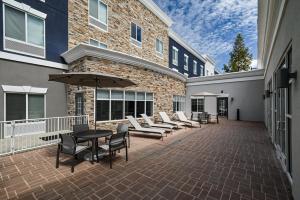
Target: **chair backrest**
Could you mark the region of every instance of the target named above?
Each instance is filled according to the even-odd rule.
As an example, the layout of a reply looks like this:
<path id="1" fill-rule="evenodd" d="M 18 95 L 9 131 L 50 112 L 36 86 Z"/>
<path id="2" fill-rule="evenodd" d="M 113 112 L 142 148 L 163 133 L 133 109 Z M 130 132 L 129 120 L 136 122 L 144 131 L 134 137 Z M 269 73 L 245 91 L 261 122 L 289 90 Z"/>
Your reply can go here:
<path id="1" fill-rule="evenodd" d="M 168 115 L 164 112 L 159 112 L 160 117 L 162 118 L 163 122 L 171 122 L 171 121 Z"/>
<path id="2" fill-rule="evenodd" d="M 119 133 L 123 133 L 127 134 L 128 132 L 128 125 L 126 124 L 118 124 L 117 129 L 117 135 Z"/>
<path id="3" fill-rule="evenodd" d="M 126 116 L 126 117 L 133 126 L 136 130 L 137 128 L 137 130 L 142 128 L 138 122 L 137 123 L 136 119 L 131 116 Z"/>
<path id="4" fill-rule="evenodd" d="M 154 125 L 153 121 L 145 114 L 141 114 L 141 115 L 147 124 L 151 126 Z"/>
<path id="5" fill-rule="evenodd" d="M 89 130 L 89 125 L 87 124 L 82 124 L 78 125 L 73 125 L 73 132 L 75 133 L 87 131 Z"/>
<path id="6" fill-rule="evenodd" d="M 64 153 L 73 155 L 75 153 L 76 149 L 76 142 L 73 136 L 65 134 L 59 134 L 59 136 L 61 140 L 61 151 Z"/>
<path id="7" fill-rule="evenodd" d="M 199 112 L 192 112 L 192 118 L 191 116 L 192 120 L 199 120 L 199 116 L 202 114 Z"/>
<path id="8" fill-rule="evenodd" d="M 177 111 L 176 113 L 180 121 L 187 121 L 188 120 L 185 115 L 182 111 Z"/>

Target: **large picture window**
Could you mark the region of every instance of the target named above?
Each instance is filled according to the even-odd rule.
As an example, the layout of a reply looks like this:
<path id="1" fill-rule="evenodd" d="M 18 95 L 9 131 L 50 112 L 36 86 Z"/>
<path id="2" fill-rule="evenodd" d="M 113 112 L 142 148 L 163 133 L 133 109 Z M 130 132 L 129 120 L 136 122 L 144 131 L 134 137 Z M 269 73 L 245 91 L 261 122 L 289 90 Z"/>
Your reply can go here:
<path id="1" fill-rule="evenodd" d="M 11 93 L 7 93 L 5 94 L 6 98 L 5 100 L 6 104 L 6 108 L 5 106 L 6 114 L 6 120 L 9 121 L 14 120 L 29 119 L 44 118 L 45 116 L 45 108 L 44 103 L 45 99 L 44 95 L 36 94 L 27 94 Z"/>
<path id="2" fill-rule="evenodd" d="M 181 96 L 175 95 L 173 97 L 173 112 L 180 111 L 185 111 L 185 96 Z"/>
<path id="3" fill-rule="evenodd" d="M 134 117 L 141 117 L 140 115 L 145 113 L 149 116 L 153 116 L 153 93 L 139 92 L 131 91 L 109 90 L 97 90 L 97 121 L 103 121 L 118 120 L 125 119 L 126 116 L 130 115 Z"/>
<path id="4" fill-rule="evenodd" d="M 204 98 L 200 98 L 196 99 L 191 99 L 191 111 L 194 112 L 204 112 Z"/>

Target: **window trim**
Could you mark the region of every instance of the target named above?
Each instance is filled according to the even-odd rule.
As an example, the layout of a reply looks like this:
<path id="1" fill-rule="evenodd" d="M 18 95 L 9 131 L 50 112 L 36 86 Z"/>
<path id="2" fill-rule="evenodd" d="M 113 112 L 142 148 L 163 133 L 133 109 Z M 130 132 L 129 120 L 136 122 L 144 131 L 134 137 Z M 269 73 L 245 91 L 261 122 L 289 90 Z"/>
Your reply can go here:
<path id="1" fill-rule="evenodd" d="M 19 53 L 25 55 L 27 55 L 40 58 L 46 58 L 46 17 L 47 15 L 41 12 L 31 8 L 31 7 L 25 4 L 22 7 L 10 2 L 15 2 L 12 0 L 3 0 L 2 8 L 3 30 L 3 50 L 11 52 Z M 6 6 L 24 13 L 25 17 L 25 41 L 20 40 L 5 36 L 6 34 L 5 25 L 6 18 L 5 14 L 5 10 Z M 43 37 L 44 41 L 43 40 L 44 45 L 43 46 L 35 45 L 37 44 L 32 44 L 28 42 L 28 32 L 27 28 L 28 24 L 28 15 L 38 18 L 42 20 L 43 20 L 43 25 L 44 33 Z M 41 56 L 34 54 L 28 53 L 23 51 L 11 49 L 6 47 L 6 44 L 5 39 L 16 42 L 30 46 L 43 49 L 44 55 L 45 56 Z M 6 3 L 9 2 L 11 3 Z"/>
<path id="2" fill-rule="evenodd" d="M 174 46 L 172 46 L 172 64 L 178 66 L 178 62 L 179 52 L 178 48 L 177 48 Z M 173 51 L 177 52 L 177 59 L 175 60 L 173 56 Z"/>
<path id="3" fill-rule="evenodd" d="M 88 44 L 102 49 L 107 49 L 108 47 L 106 43 L 98 41 L 98 40 L 91 38 L 90 38 L 88 42 L 90 43 Z M 98 43 L 98 45 L 97 46 L 92 44 L 91 45 L 91 40 L 92 40 Z M 100 46 L 101 44 L 106 46 L 106 48 Z"/>
<path id="4" fill-rule="evenodd" d="M 109 21 L 108 16 L 109 9 L 107 8 L 109 8 L 108 4 L 104 2 L 101 0 L 97 0 L 98 4 L 98 10 L 99 8 L 99 2 L 104 3 L 102 4 L 106 5 L 107 10 L 106 11 L 106 16 L 107 22 L 106 24 L 101 21 L 98 19 L 90 15 L 90 10 L 89 8 L 90 0 L 88 0 L 88 23 L 89 25 L 94 27 L 102 31 L 107 32 L 108 32 Z M 104 29 L 91 23 L 90 21 L 90 17 L 92 18 L 103 25 L 106 26 L 106 29 Z"/>
<path id="5" fill-rule="evenodd" d="M 197 75 L 197 70 L 198 72 L 197 68 L 198 66 L 198 62 L 195 60 L 193 60 L 193 74 L 196 75 Z"/>
<path id="6" fill-rule="evenodd" d="M 130 43 L 137 47 L 142 48 L 143 34 L 143 29 L 138 23 L 131 21 L 130 24 Z M 135 24 L 136 28 L 137 27 L 140 27 L 141 31 L 141 41 L 139 41 L 131 36 L 132 28 L 132 24 Z M 137 36 L 137 28 L 136 29 L 136 38 Z M 135 44 L 137 43 L 140 45 Z"/>
<path id="7" fill-rule="evenodd" d="M 97 99 L 97 93 L 95 89 L 94 90 L 94 121 L 101 123 L 112 122 L 122 121 L 127 120 L 126 117 L 125 108 L 126 96 L 126 92 L 134 92 L 135 94 L 135 99 L 129 101 L 134 101 L 135 103 L 134 102 L 135 109 L 134 107 L 135 112 L 133 117 L 137 119 L 141 119 L 143 117 L 138 117 L 136 116 L 137 112 L 137 102 L 140 101 L 145 102 L 144 109 L 145 113 L 146 111 L 146 102 L 152 102 L 152 116 L 148 116 L 153 118 L 155 110 L 154 107 L 154 102 L 155 96 L 153 92 L 137 91 L 131 90 L 105 89 L 97 89 L 100 90 L 109 91 L 109 99 Z M 95 102 L 99 100 L 108 100 L 109 102 L 109 120 L 104 120 L 102 121 L 96 120 L 96 115 Z M 122 101 L 123 103 L 123 118 L 121 119 L 112 120 L 111 117 L 111 101 Z M 111 96 L 112 91 L 122 91 L 123 93 L 123 99 L 112 99 Z M 144 93 L 145 100 L 138 100 L 137 97 L 137 93 Z M 151 100 L 147 100 L 147 95 L 148 93 L 152 93 L 153 95 L 153 99 Z"/>
<path id="8" fill-rule="evenodd" d="M 162 58 L 164 53 L 164 44 L 162 40 L 163 39 L 157 38 L 155 40 L 155 50 L 158 56 Z M 162 46 L 162 52 L 157 51 L 157 41 L 161 42 Z"/>
<path id="9" fill-rule="evenodd" d="M 189 67 L 189 56 L 186 54 L 184 54 L 184 70 L 188 71 Z M 187 63 L 186 61 L 187 65 L 185 65 L 185 64 L 185 59 L 187 59 Z"/>

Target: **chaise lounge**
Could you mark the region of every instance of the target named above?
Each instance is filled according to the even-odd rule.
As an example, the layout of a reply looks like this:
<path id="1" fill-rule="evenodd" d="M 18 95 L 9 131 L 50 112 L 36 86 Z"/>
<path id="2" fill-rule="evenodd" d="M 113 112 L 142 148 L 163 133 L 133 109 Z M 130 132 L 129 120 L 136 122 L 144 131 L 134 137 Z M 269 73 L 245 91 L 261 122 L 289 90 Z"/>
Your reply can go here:
<path id="1" fill-rule="evenodd" d="M 185 124 L 181 122 L 171 121 L 171 120 L 168 115 L 164 112 L 159 112 L 159 114 L 162 119 L 163 123 L 165 123 L 177 126 L 177 127 L 184 126 Z"/>
<path id="2" fill-rule="evenodd" d="M 172 130 L 172 129 L 176 128 L 176 126 L 168 124 L 157 124 L 152 121 L 146 114 L 141 114 L 141 115 L 146 123 L 150 126 L 153 127 L 161 128 L 166 129 Z"/>
<path id="3" fill-rule="evenodd" d="M 188 120 L 184 113 L 181 111 L 177 111 L 176 114 L 180 122 L 182 122 L 192 127 L 196 127 L 199 126 L 201 127 L 200 123 L 190 120 Z"/>

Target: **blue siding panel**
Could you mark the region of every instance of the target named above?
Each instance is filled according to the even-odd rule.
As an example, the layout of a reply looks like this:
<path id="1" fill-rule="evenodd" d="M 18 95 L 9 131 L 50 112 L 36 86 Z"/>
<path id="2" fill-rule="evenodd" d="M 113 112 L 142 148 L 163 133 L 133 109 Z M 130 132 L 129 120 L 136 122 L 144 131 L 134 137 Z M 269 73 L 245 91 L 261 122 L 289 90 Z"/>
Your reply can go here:
<path id="1" fill-rule="evenodd" d="M 203 65 L 202 74 L 204 74 L 205 68 L 205 63 L 201 60 L 195 56 L 187 50 L 182 46 L 176 42 L 176 41 L 169 37 L 169 66 L 170 68 L 174 68 L 178 70 L 178 72 L 183 73 L 181 74 L 188 73 L 189 77 L 196 77 L 200 76 L 200 66 Z M 172 64 L 172 52 L 173 46 L 177 48 L 178 50 L 178 66 Z M 188 55 L 189 57 L 189 68 L 187 72 L 184 68 L 184 54 Z M 197 63 L 197 74 L 196 76 L 193 72 L 193 63 L 194 59 Z"/>
<path id="2" fill-rule="evenodd" d="M 46 60 L 61 63 L 65 63 L 63 59 L 60 55 L 64 52 L 68 50 L 68 0 L 46 0 L 45 3 L 40 0 L 17 0 L 17 1 L 28 5 L 35 9 L 47 14 L 45 29 L 46 35 Z M 3 8 L 3 4 L 1 0 L 1 6 L 0 25 L 1 29 L 0 34 L 0 46 L 2 52 L 3 50 Z"/>

